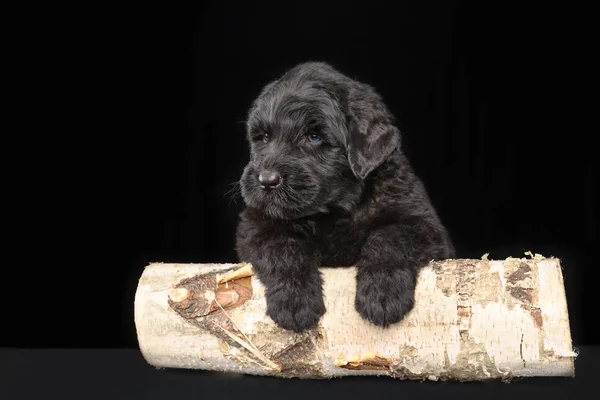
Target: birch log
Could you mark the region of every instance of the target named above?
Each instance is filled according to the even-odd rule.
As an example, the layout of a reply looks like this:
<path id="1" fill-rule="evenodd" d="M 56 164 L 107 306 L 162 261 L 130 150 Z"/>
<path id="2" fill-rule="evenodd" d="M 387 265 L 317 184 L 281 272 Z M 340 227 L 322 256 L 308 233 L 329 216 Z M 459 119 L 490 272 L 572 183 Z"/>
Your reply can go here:
<path id="1" fill-rule="evenodd" d="M 154 367 L 200 369 L 282 377 L 327 378 L 351 375 L 386 375 L 401 379 L 474 381 L 489 379 L 510 379 L 514 377 L 549 376 L 573 377 L 576 354 L 573 350 L 561 267 L 558 258 L 529 257 L 489 261 L 485 255 L 481 260 L 462 259 L 431 262 L 419 275 L 416 291 L 416 306 L 402 321 L 384 330 L 363 321 L 354 308 L 356 268 L 322 268 L 326 313 L 315 330 L 297 334 L 278 328 L 266 314 L 264 287 L 252 273 L 251 264 L 150 264 L 143 272 L 135 296 L 135 321 L 140 349 L 147 362 Z"/>

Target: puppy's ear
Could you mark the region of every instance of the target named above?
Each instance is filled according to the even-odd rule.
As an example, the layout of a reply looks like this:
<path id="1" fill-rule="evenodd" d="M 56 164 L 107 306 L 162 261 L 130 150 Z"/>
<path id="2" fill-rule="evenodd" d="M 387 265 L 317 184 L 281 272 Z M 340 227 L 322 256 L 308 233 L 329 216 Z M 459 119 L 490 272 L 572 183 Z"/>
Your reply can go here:
<path id="1" fill-rule="evenodd" d="M 394 118 L 385 105 L 381 98 L 371 86 L 364 84 L 357 84 L 349 93 L 348 103 L 349 119 L 347 146 L 347 153 L 350 166 L 355 176 L 361 179 L 366 178 L 370 172 L 382 164 L 395 149 L 400 146 L 400 133 L 398 128 L 394 126 Z"/>

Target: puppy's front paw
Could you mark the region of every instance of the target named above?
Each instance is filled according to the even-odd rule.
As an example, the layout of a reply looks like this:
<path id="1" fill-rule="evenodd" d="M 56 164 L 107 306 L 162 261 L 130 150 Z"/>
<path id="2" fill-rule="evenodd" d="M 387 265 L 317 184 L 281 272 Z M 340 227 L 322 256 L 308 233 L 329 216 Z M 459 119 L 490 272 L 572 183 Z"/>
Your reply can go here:
<path id="1" fill-rule="evenodd" d="M 414 279 L 409 271 L 400 269 L 389 270 L 370 271 L 367 269 L 362 269 L 357 276 L 357 289 L 355 301 L 355 308 L 360 315 L 366 320 L 378 326 L 386 327 L 402 320 L 407 313 L 411 311 L 414 306 L 414 290 L 415 288 Z"/>
<path id="2" fill-rule="evenodd" d="M 308 291 L 299 292 L 298 290 L 286 289 L 279 288 L 279 289 L 268 291 L 267 296 L 267 315 L 272 318 L 279 327 L 299 333 L 316 327 L 321 317 L 326 312 L 322 294 L 320 293 L 312 293 Z"/>

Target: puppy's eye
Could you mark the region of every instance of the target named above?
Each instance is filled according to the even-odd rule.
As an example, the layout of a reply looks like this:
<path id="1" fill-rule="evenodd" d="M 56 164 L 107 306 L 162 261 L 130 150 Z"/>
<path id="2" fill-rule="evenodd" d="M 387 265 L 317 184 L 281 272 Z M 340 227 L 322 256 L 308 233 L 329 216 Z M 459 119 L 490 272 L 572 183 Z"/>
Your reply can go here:
<path id="1" fill-rule="evenodd" d="M 252 135 L 252 140 L 255 142 L 264 142 L 266 143 L 270 141 L 270 138 L 268 134 L 257 134 L 259 133 Z"/>
<path id="2" fill-rule="evenodd" d="M 321 137 L 315 134 L 309 134 L 307 137 L 309 142 L 314 143 L 318 143 L 322 141 Z"/>

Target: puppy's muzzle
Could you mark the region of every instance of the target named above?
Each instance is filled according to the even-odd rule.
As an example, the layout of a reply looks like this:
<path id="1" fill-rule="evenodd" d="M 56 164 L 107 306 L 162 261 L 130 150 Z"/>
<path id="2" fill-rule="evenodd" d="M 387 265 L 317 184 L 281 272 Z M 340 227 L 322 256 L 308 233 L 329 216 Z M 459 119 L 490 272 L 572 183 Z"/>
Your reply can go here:
<path id="1" fill-rule="evenodd" d="M 280 173 L 276 171 L 268 169 L 260 171 L 258 178 L 259 183 L 262 189 L 269 190 L 275 189 L 280 186 L 282 182 L 282 178 Z"/>

